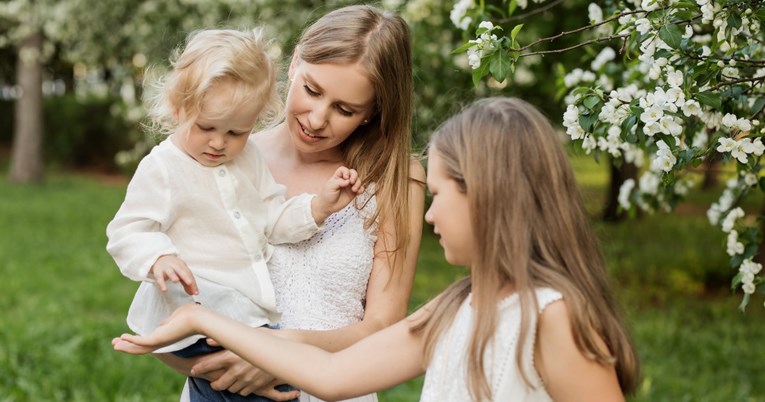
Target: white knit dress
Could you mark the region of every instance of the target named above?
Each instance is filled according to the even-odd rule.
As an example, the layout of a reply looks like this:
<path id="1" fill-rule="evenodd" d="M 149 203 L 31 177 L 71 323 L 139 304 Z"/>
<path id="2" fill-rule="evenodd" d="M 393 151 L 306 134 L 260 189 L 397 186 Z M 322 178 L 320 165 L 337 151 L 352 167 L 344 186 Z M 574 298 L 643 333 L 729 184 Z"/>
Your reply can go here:
<path id="1" fill-rule="evenodd" d="M 377 225 L 368 228 L 364 227 L 365 218 L 376 210 L 376 198 L 369 196 L 370 187 L 367 193 L 359 196 L 356 201 L 364 208 L 360 210 L 352 204 L 326 219 L 324 229 L 309 239 L 298 243 L 276 245 L 268 265 L 276 293 L 277 309 L 283 314 L 279 325 L 284 329 L 331 330 L 357 323 L 363 319 L 367 286 L 372 267 Z M 377 402 L 376 393 L 349 400 L 356 402 Z M 316 402 L 321 400 L 302 391 L 300 402 Z"/>
<path id="2" fill-rule="evenodd" d="M 485 354 L 485 371 L 491 388 L 493 401 L 512 402 L 552 402 L 534 366 L 534 340 L 536 332 L 537 316 L 533 316 L 529 340 L 523 345 L 522 362 L 524 369 L 535 388 L 528 388 L 523 381 L 520 370 L 516 363 L 516 351 L 519 339 L 521 311 L 518 295 L 512 294 L 498 303 L 499 322 L 493 341 L 488 345 Z M 420 402 L 466 402 L 471 400 L 467 384 L 467 363 L 466 359 L 473 316 L 473 310 L 471 306 L 472 294 L 465 299 L 452 324 L 441 336 L 436 346 L 434 356 L 427 369 Z M 542 288 L 536 290 L 540 312 L 549 304 L 563 298 L 560 293 L 552 289 Z"/>

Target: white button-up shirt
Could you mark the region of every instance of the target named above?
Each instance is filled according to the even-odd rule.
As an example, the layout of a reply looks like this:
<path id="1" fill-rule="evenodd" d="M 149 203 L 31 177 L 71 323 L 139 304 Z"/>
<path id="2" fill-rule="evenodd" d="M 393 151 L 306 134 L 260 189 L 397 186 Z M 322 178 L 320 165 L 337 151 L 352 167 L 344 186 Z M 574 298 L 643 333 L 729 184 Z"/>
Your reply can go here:
<path id="1" fill-rule="evenodd" d="M 232 161 L 216 167 L 207 167 L 200 164 L 167 139 L 153 149 L 140 163 L 128 187 L 124 202 L 107 228 L 108 250 L 124 275 L 133 280 L 142 281 L 128 313 L 128 326 L 138 334 L 148 334 L 168 315 L 182 304 L 195 301 L 250 325 L 257 326 L 278 322 L 274 292 L 266 264 L 273 248 L 268 243 L 290 243 L 307 239 L 319 230 L 311 213 L 311 195 L 303 194 L 285 200 L 285 187 L 275 182 L 255 145 L 250 141 L 239 156 Z M 196 278 L 200 293 L 192 299 L 179 285 L 168 282 L 168 292 L 161 292 L 148 272 L 160 256 L 175 254 L 187 263 Z M 159 351 L 180 350 L 200 337 L 193 337 Z"/>

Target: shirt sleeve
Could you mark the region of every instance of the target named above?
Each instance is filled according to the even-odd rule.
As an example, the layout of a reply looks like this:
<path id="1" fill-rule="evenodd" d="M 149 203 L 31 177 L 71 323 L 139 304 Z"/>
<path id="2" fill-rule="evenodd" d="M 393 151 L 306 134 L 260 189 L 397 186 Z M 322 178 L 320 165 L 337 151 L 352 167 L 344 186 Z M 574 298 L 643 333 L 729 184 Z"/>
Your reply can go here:
<path id="1" fill-rule="evenodd" d="M 306 240 L 319 231 L 322 227 L 318 226 L 312 214 L 311 207 L 311 202 L 315 194 L 303 193 L 285 200 L 286 186 L 276 183 L 257 147 L 252 145 L 254 154 L 252 160 L 255 166 L 254 184 L 261 194 L 263 203 L 268 207 L 268 220 L 265 230 L 265 234 L 271 244 L 290 243 Z"/>
<path id="2" fill-rule="evenodd" d="M 151 154 L 142 160 L 127 188 L 125 199 L 112 221 L 108 224 L 106 232 L 108 238 L 107 251 L 111 254 L 123 275 L 135 281 L 153 280 L 149 275 L 149 271 L 158 258 L 164 255 L 177 254 L 177 249 L 164 231 L 168 228 L 172 219 L 171 197 L 167 173 Z"/>

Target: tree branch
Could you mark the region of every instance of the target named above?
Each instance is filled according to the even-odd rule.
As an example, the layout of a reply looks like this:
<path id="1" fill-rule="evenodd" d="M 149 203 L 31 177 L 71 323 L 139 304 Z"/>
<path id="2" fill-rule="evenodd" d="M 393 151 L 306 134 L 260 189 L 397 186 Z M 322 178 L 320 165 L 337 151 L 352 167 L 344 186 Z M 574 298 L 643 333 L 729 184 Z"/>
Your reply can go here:
<path id="1" fill-rule="evenodd" d="M 520 54 L 519 57 L 526 57 L 534 55 L 541 55 L 558 53 L 562 53 L 581 47 L 589 45 L 595 43 L 609 41 L 615 39 L 621 39 L 629 37 L 632 34 L 628 33 L 626 34 L 616 35 L 612 35 L 607 37 L 603 37 L 597 38 L 580 43 L 566 48 L 560 49 L 549 50 L 532 52 L 528 53 Z M 524 47 L 523 49 L 528 47 Z"/>
<path id="2" fill-rule="evenodd" d="M 543 6 L 530 11 L 524 14 L 514 16 L 498 21 L 498 24 L 503 24 L 511 22 L 525 19 L 537 14 L 543 13 L 552 8 L 563 2 L 563 0 L 555 0 Z"/>
<path id="3" fill-rule="evenodd" d="M 759 82 L 765 82 L 765 77 L 752 77 L 748 78 L 743 78 L 735 80 L 721 82 L 710 88 L 713 90 L 719 89 L 725 86 L 730 86 L 741 83 L 745 83 L 752 82 L 752 83 Z"/>
<path id="4" fill-rule="evenodd" d="M 612 16 L 598 23 L 589 25 L 570 31 L 565 31 L 550 37 L 539 39 L 527 45 L 517 49 L 509 49 L 520 52 L 526 50 L 542 42 L 549 41 L 551 42 L 562 37 L 575 34 L 596 28 L 622 17 L 623 16 L 640 13 L 649 13 L 641 9 L 620 13 Z M 614 37 L 609 37 L 609 40 L 616 38 Z M 623 37 L 622 35 L 617 37 Z"/>

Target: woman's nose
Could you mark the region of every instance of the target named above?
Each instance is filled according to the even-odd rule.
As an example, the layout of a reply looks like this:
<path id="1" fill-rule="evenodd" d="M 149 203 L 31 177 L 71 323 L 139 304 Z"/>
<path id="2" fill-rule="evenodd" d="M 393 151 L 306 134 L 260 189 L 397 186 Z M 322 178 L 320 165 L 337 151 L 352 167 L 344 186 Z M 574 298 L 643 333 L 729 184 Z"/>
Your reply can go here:
<path id="1" fill-rule="evenodd" d="M 323 105 L 316 105 L 309 114 L 308 119 L 309 128 L 312 130 L 318 130 L 322 129 L 327 126 L 328 118 L 328 110 L 329 108 Z"/>

